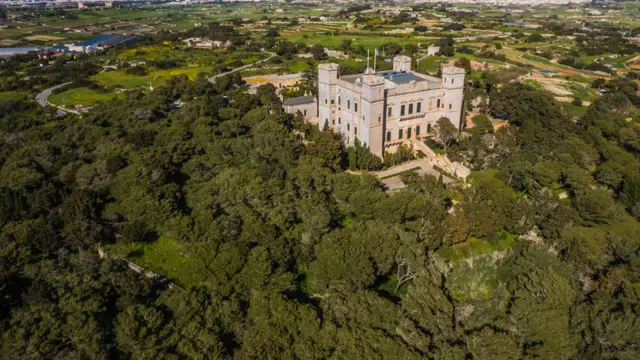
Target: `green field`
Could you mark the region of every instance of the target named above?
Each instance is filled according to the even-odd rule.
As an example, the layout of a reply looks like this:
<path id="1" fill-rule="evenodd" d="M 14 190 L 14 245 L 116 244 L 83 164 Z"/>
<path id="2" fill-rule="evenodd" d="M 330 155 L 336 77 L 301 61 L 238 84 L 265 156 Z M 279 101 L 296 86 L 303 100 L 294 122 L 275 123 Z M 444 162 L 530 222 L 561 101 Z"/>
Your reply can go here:
<path id="1" fill-rule="evenodd" d="M 24 91 L 10 91 L 8 92 L 0 92 L 0 101 L 9 100 L 16 100 L 25 98 L 29 93 L 30 92 Z"/>
<path id="2" fill-rule="evenodd" d="M 572 92 L 573 96 L 583 101 L 594 101 L 598 96 L 596 92 L 593 89 L 574 83 L 569 82 L 565 87 Z"/>
<path id="3" fill-rule="evenodd" d="M 301 42 L 310 45 L 320 44 L 331 49 L 338 49 L 343 40 L 351 40 L 354 45 L 361 45 L 366 49 L 372 49 L 377 48 L 382 49 L 382 46 L 387 43 L 396 43 L 404 46 L 408 44 L 428 44 L 433 42 L 433 40 L 416 37 L 401 37 L 381 36 L 373 35 L 369 36 L 357 35 L 333 35 L 320 32 L 316 33 L 299 33 L 288 35 L 283 35 L 281 38 L 294 43 Z"/>
<path id="4" fill-rule="evenodd" d="M 112 71 L 96 74 L 92 78 L 104 86 L 112 87 L 133 88 L 141 86 L 147 86 L 150 84 L 155 87 L 162 86 L 170 77 L 182 74 L 186 75 L 193 80 L 200 73 L 204 73 L 211 74 L 212 70 L 211 67 L 204 66 L 202 67 L 189 67 L 155 71 L 144 76 L 126 75 L 124 70 Z"/>
<path id="5" fill-rule="evenodd" d="M 302 60 L 301 60 L 299 61 L 298 61 L 290 67 L 291 71 L 294 72 L 300 72 L 305 71 L 310 69 L 310 67 L 308 63 Z"/>
<path id="6" fill-rule="evenodd" d="M 449 247 L 443 247 L 435 253 L 444 260 L 451 261 L 463 259 L 473 256 L 484 255 L 497 251 L 502 251 L 511 248 L 516 242 L 517 236 L 504 231 L 502 231 L 494 237 L 487 239 L 469 238 L 464 242 L 453 245 Z"/>
<path id="7" fill-rule="evenodd" d="M 186 47 L 184 43 L 180 42 L 165 42 L 164 44 L 149 46 L 143 46 L 123 51 L 117 54 L 113 53 L 107 54 L 100 57 L 101 61 L 136 62 L 144 62 L 164 60 L 175 61 L 183 68 L 192 67 L 204 67 L 208 66 L 225 67 L 233 68 L 235 66 L 225 66 L 238 60 L 245 64 L 253 63 L 268 56 L 262 52 L 256 52 L 238 51 L 228 52 L 211 49 L 205 49 Z"/>
<path id="8" fill-rule="evenodd" d="M 136 243 L 125 245 L 105 246 L 105 250 L 113 256 L 124 258 L 136 264 L 161 275 L 182 286 L 201 286 L 204 282 L 206 270 L 201 262 L 191 256 L 188 247 L 166 236 L 161 236 L 154 242 L 149 244 L 141 243 Z"/>
<path id="9" fill-rule="evenodd" d="M 527 79 L 522 82 L 526 85 L 528 85 L 539 89 L 543 88 L 543 85 L 539 82 L 535 80 L 531 79 Z"/>
<path id="10" fill-rule="evenodd" d="M 57 94 L 53 94 L 49 96 L 48 101 L 54 104 L 59 105 L 71 106 L 76 105 L 93 106 L 99 103 L 108 101 L 114 98 L 124 98 L 125 94 L 109 92 L 105 93 L 100 93 L 85 87 L 79 87 L 81 88 L 76 88 Z"/>

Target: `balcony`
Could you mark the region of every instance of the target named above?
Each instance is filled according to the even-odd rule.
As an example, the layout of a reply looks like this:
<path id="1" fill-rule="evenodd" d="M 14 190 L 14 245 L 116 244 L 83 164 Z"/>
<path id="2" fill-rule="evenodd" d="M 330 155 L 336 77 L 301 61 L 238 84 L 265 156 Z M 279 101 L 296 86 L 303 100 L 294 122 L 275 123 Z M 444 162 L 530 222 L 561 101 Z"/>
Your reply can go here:
<path id="1" fill-rule="evenodd" d="M 423 112 L 423 113 L 416 114 L 414 115 L 402 116 L 397 120 L 401 122 L 406 121 L 413 120 L 421 118 L 424 118 L 426 115 L 427 114 Z"/>

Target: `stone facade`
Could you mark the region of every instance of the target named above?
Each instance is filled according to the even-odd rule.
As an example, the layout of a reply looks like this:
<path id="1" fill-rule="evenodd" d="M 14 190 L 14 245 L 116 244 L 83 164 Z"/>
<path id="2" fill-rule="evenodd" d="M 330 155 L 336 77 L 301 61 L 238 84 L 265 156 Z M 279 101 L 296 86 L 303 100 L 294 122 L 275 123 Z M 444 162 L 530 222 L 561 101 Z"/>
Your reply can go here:
<path id="1" fill-rule="evenodd" d="M 411 58 L 404 56 L 395 56 L 392 71 L 376 72 L 369 68 L 365 74 L 343 76 L 339 76 L 339 67 L 335 62 L 318 65 L 318 118 L 310 120 L 322 127 L 326 124 L 341 135 L 347 146 L 352 146 L 356 137 L 362 143 L 367 145 L 374 154 L 382 157 L 386 151 L 393 151 L 399 144 L 412 139 L 420 139 L 426 136 L 439 118 L 447 117 L 456 127 L 460 127 L 465 70 L 451 66 L 442 69 L 442 78 L 411 72 Z"/>
<path id="2" fill-rule="evenodd" d="M 249 93 L 255 93 L 258 86 L 269 83 L 274 85 L 278 92 L 283 88 L 296 86 L 296 85 L 304 80 L 302 73 L 292 73 L 294 74 L 272 75 L 261 75 L 245 77 L 242 78 L 249 87 Z"/>
<path id="3" fill-rule="evenodd" d="M 287 113 L 295 115 L 298 111 L 303 115 L 305 121 L 312 123 L 316 123 L 317 109 L 317 103 L 315 97 L 311 96 L 302 96 L 300 97 L 291 98 L 283 100 L 283 105 Z"/>

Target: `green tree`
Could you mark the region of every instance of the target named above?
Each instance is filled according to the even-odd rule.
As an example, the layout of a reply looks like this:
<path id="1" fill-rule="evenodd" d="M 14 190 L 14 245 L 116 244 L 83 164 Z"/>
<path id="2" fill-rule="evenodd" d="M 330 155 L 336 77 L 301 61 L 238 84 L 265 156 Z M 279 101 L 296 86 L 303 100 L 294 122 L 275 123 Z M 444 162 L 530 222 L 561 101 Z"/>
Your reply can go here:
<path id="1" fill-rule="evenodd" d="M 491 121 L 488 116 L 481 114 L 475 115 L 472 119 L 474 125 L 471 131 L 474 133 L 480 134 L 493 133 L 493 125 Z"/>
<path id="2" fill-rule="evenodd" d="M 445 117 L 441 117 L 436 123 L 435 129 L 438 135 L 438 139 L 444 146 L 445 152 L 447 149 L 456 138 L 457 134 L 457 128 L 453 125 L 449 119 Z"/>
<path id="3" fill-rule="evenodd" d="M 311 47 L 311 51 L 310 51 L 312 55 L 314 60 L 323 60 L 326 56 L 325 47 L 320 44 L 316 44 Z"/>

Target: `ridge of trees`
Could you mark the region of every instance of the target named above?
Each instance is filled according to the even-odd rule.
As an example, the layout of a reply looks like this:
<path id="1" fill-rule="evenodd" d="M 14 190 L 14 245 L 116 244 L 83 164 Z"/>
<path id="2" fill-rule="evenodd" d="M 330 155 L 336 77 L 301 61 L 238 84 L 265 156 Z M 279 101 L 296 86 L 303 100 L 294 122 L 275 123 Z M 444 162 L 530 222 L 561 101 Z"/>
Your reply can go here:
<path id="1" fill-rule="evenodd" d="M 244 359 L 318 358 L 491 359 L 579 358 L 630 359 L 639 357 L 637 335 L 640 331 L 640 218 L 639 127 L 634 95 L 612 83 L 611 92 L 593 103 L 584 116 L 573 122 L 551 96 L 523 84 L 495 85 L 486 111 L 510 124 L 494 131 L 484 118 L 475 119 L 478 128 L 449 145 L 446 153 L 476 169 L 466 185 L 445 185 L 433 176 L 402 175 L 407 188 L 388 194 L 373 175 L 347 175 L 349 152 L 354 152 L 356 168 L 373 167 L 364 147 L 347 150 L 335 133 L 305 125 L 300 117 L 286 115 L 272 85 L 263 86 L 250 95 L 237 73 L 210 84 L 203 75 L 194 80 L 179 75 L 153 91 L 134 90 L 128 97 L 98 105 L 82 117 L 59 120 L 25 100 L 0 105 L 0 353 L 11 359 L 91 358 Z M 138 258 L 187 290 L 165 290 L 112 259 L 99 260 L 95 250 L 98 245 Z M 180 99 L 185 104 L 177 110 L 169 106 Z M 293 132 L 305 134 L 303 142 Z"/>

